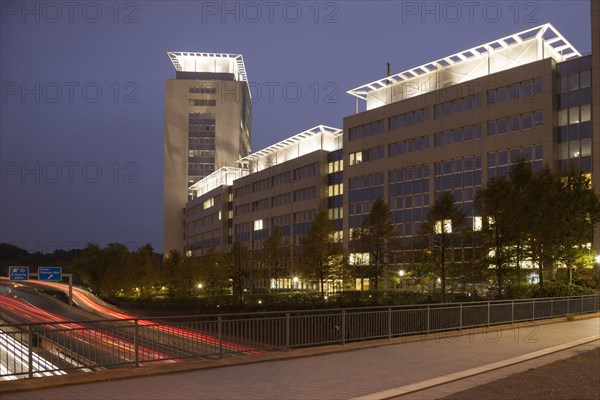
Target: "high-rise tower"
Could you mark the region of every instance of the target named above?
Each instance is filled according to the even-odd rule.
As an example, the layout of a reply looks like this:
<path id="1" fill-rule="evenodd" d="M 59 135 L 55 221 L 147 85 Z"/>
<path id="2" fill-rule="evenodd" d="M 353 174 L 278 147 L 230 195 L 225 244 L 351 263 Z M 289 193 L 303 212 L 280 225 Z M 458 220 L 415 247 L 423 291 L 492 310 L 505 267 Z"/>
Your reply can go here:
<path id="1" fill-rule="evenodd" d="M 209 53 L 181 52 L 167 52 L 176 70 L 176 78 L 167 80 L 165 91 L 164 175 L 164 226 L 163 251 L 166 256 L 172 250 L 183 252 L 185 240 L 184 225 L 184 214 L 185 204 L 194 195 L 187 189 L 194 183 L 223 166 L 233 166 L 236 160 L 251 153 L 252 102 L 242 55 Z"/>

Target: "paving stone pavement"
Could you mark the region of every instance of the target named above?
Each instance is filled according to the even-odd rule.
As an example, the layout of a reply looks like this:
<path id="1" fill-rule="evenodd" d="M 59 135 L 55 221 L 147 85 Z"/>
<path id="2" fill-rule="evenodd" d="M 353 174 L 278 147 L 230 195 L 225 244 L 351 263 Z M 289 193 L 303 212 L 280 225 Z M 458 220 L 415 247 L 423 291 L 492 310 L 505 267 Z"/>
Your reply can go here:
<path id="1" fill-rule="evenodd" d="M 522 327 L 502 331 L 492 327 L 485 333 L 457 336 L 453 333 L 440 334 L 429 340 L 410 342 L 311 357 L 208 369 L 172 374 L 60 387 L 56 388 L 2 394 L 2 400 L 31 399 L 211 399 L 349 399 L 457 372 L 600 334 L 600 318 L 593 318 L 575 321 Z"/>

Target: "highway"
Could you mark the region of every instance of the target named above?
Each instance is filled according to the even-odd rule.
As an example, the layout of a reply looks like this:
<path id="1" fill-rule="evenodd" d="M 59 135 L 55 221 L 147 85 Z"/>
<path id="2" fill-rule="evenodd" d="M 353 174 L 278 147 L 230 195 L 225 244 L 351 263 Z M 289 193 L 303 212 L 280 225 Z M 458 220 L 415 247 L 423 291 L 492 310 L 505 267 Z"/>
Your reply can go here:
<path id="1" fill-rule="evenodd" d="M 33 324 L 35 350 L 34 357 L 37 363 L 33 369 L 46 371 L 50 374 L 63 374 L 74 370 L 87 371 L 94 369 L 136 364 L 180 362 L 182 358 L 199 356 L 203 354 L 218 354 L 220 348 L 228 351 L 256 353 L 249 348 L 225 341 L 220 342 L 214 337 L 201 332 L 199 326 L 183 327 L 154 320 L 140 319 L 104 302 L 84 289 L 73 287 L 73 308 L 54 296 L 42 293 L 44 291 L 68 293 L 68 285 L 51 282 L 27 281 L 15 283 L 0 277 L 0 323 L 12 323 Z M 12 325 L 9 330 L 0 332 L 2 346 L 0 350 L 0 375 L 17 374 L 27 370 L 27 349 L 28 333 Z"/>

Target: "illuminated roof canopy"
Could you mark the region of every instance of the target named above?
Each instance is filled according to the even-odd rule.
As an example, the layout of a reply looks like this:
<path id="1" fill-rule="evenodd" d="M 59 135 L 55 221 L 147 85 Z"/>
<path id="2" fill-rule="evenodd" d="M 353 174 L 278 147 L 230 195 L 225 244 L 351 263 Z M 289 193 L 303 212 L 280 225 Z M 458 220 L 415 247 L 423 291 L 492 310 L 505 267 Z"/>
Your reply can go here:
<path id="1" fill-rule="evenodd" d="M 222 167 L 198 181 L 189 187 L 189 190 L 195 191 L 195 196 L 198 197 L 220 186 L 225 186 L 223 185 L 231 186 L 234 180 L 246 175 L 247 175 L 247 172 L 239 168 L 231 167 Z"/>
<path id="2" fill-rule="evenodd" d="M 416 96 L 452 85 L 550 57 L 558 61 L 563 61 L 573 57 L 581 55 L 550 23 L 520 32 L 419 66 L 352 89 L 346 92 L 367 102 L 367 110 Z"/>
<path id="3" fill-rule="evenodd" d="M 167 53 L 171 60 L 176 70 L 182 72 L 199 72 L 222 73 L 233 73 L 237 81 L 248 81 L 244 63 L 242 55 L 236 54 L 209 53 L 189 52 L 175 52 L 169 51 Z"/>
<path id="4" fill-rule="evenodd" d="M 332 151 L 341 148 L 342 142 L 342 130 L 322 125 L 320 125 L 295 135 L 268 147 L 253 153 L 236 161 L 236 164 L 245 169 L 249 169 L 251 173 L 294 159 L 318 150 Z"/>

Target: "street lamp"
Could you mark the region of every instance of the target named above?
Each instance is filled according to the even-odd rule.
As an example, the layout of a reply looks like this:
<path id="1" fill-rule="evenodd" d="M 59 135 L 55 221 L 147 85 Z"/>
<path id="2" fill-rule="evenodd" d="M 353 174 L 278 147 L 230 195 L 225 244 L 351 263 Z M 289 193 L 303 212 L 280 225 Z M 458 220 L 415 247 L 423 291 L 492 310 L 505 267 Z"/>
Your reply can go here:
<path id="1" fill-rule="evenodd" d="M 401 292 L 403 289 L 403 276 L 405 275 L 405 271 L 402 269 L 400 270 L 399 271 L 400 280 Z"/>

